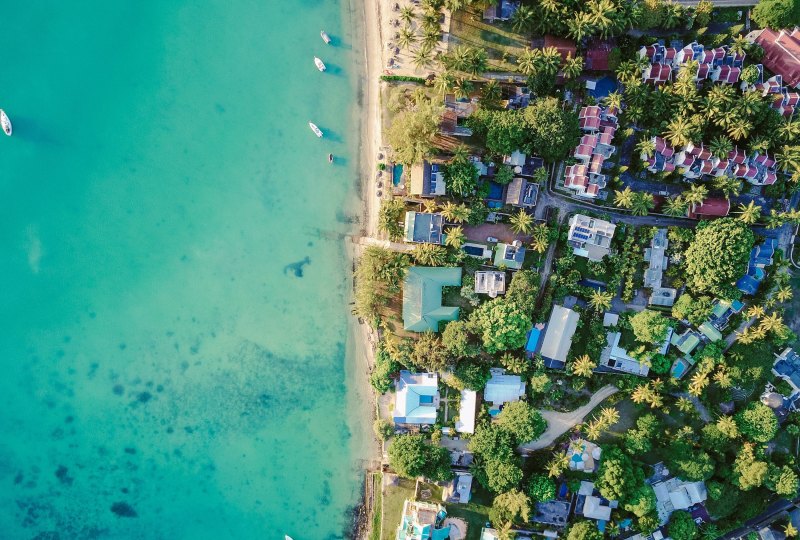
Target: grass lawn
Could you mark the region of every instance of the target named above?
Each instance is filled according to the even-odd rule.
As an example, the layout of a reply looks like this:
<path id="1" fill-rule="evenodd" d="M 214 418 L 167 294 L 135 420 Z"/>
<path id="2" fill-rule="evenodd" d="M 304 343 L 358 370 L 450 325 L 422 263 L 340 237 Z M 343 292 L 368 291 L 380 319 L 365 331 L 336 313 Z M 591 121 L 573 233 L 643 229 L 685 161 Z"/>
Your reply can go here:
<path id="1" fill-rule="evenodd" d="M 381 538 L 387 540 L 395 538 L 395 532 L 400 523 L 404 502 L 407 499 L 413 499 L 415 491 L 415 481 L 398 477 L 398 485 L 388 486 L 384 488 L 382 510 Z"/>
<path id="2" fill-rule="evenodd" d="M 467 540 L 480 540 L 480 533 L 482 528 L 488 520 L 488 514 L 491 503 L 491 496 L 477 481 L 473 481 L 473 492 L 471 502 L 467 504 L 452 504 L 445 506 L 449 516 L 464 519 L 468 524 Z"/>
<path id="3" fill-rule="evenodd" d="M 382 489 L 376 489 L 374 495 L 374 506 L 369 540 L 381 540 L 382 512 L 383 512 L 382 503 Z M 383 476 L 381 472 L 375 472 L 372 480 L 375 486 L 379 488 L 382 484 Z"/>
<path id="4" fill-rule="evenodd" d="M 621 444 L 623 437 L 627 431 L 635 426 L 635 422 L 640 413 L 639 408 L 629 399 L 624 399 L 612 406 L 619 412 L 620 420 L 603 433 L 598 442 L 601 444 Z M 603 407 L 608 406 L 607 399 L 594 410 L 598 411 Z"/>
<path id="5" fill-rule="evenodd" d="M 449 48 L 459 45 L 464 45 L 486 50 L 489 58 L 489 70 L 494 71 L 516 71 L 516 57 L 531 43 L 526 38 L 512 31 L 509 25 L 501 23 L 497 24 L 489 24 L 483 21 L 481 11 L 473 9 L 465 9 L 454 12 L 451 21 Z"/>

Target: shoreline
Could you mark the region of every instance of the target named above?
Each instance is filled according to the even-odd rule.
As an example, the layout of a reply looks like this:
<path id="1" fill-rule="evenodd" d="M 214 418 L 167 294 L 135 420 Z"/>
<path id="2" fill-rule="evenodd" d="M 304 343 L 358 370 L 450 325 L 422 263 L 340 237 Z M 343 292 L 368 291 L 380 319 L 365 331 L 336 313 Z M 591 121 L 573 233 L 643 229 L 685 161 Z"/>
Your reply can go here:
<path id="1" fill-rule="evenodd" d="M 352 291 L 354 295 L 354 273 L 362 247 L 360 242 L 362 238 L 376 236 L 378 215 L 380 204 L 375 176 L 377 154 L 382 146 L 382 134 L 380 101 L 381 45 L 380 0 L 355 0 L 355 21 L 360 34 L 358 40 L 363 48 L 364 76 L 358 88 L 362 103 L 358 124 L 359 128 L 358 171 L 360 178 L 360 224 L 352 236 L 348 251 L 351 262 L 351 277 Z M 352 363 L 355 372 L 350 380 L 355 383 L 355 396 L 370 396 L 361 404 L 359 418 L 371 424 L 375 419 L 378 398 L 369 382 L 369 375 L 375 363 L 375 351 L 377 335 L 366 323 L 351 315 Z M 366 459 L 360 470 L 362 486 L 361 496 L 351 515 L 353 537 L 359 539 L 367 537 L 371 529 L 373 509 L 366 499 L 367 483 L 369 472 L 382 462 L 382 446 L 369 427 L 366 431 L 367 447 Z"/>

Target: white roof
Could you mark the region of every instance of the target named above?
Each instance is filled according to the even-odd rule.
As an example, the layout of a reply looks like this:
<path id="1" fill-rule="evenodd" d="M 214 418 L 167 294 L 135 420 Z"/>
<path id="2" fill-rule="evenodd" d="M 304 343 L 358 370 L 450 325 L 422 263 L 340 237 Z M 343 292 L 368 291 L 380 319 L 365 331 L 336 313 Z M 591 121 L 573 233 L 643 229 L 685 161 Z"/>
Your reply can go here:
<path id="1" fill-rule="evenodd" d="M 473 476 L 468 473 L 461 473 L 456 476 L 457 482 L 456 491 L 459 496 L 459 503 L 466 504 L 470 502 L 471 494 L 471 488 Z"/>
<path id="2" fill-rule="evenodd" d="M 543 357 L 557 361 L 566 362 L 568 353 L 571 346 L 573 336 L 576 330 L 579 317 L 578 313 L 562 306 L 556 305 L 553 310 L 547 326 L 540 353 Z"/>
<path id="3" fill-rule="evenodd" d="M 474 433 L 475 427 L 475 421 L 477 397 L 477 392 L 472 390 L 465 389 L 461 391 L 461 396 L 459 412 L 459 418 L 455 425 L 455 429 L 460 433 Z"/>
<path id="4" fill-rule="evenodd" d="M 578 494 L 581 495 L 591 496 L 594 490 L 594 483 L 586 481 L 581 481 L 579 489 Z"/>
<path id="5" fill-rule="evenodd" d="M 603 326 L 613 326 L 618 324 L 619 319 L 619 315 L 615 313 L 605 312 L 603 319 Z"/>
<path id="6" fill-rule="evenodd" d="M 610 520 L 611 514 L 611 507 L 602 504 L 602 502 L 600 498 L 593 496 L 586 496 L 583 510 L 583 514 L 586 518 L 606 521 Z"/>
<path id="7" fill-rule="evenodd" d="M 484 392 L 484 400 L 497 405 L 508 402 L 518 401 L 520 397 L 525 395 L 525 384 L 519 375 L 506 375 L 503 369 L 495 368 L 491 370 L 492 377 L 487 383 Z"/>
<path id="8" fill-rule="evenodd" d="M 393 416 L 396 423 L 423 424 L 432 424 L 436 422 L 438 402 L 438 375 L 434 373 L 411 373 L 407 371 L 401 371 L 399 380 L 396 384 L 395 405 Z"/>

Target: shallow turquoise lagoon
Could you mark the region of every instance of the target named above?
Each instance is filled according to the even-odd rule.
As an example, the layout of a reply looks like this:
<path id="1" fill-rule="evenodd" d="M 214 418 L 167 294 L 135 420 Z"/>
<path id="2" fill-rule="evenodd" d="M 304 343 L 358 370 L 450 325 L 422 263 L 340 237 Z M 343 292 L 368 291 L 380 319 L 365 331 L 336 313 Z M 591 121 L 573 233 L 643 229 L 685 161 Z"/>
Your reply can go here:
<path id="1" fill-rule="evenodd" d="M 348 341 L 348 266 L 342 238 L 358 213 L 356 173 L 359 53 L 356 7 L 330 0 L 93 2 L 26 2 L 6 6 L 1 37 L 0 104 L 14 121 L 14 137 L 0 139 L 0 318 L 0 537 L 12 539 L 135 538 L 160 539 L 280 539 L 286 532 L 298 540 L 344 537 L 361 488 L 359 469 L 367 439 Z M 320 141 L 307 127 L 311 119 L 328 134 Z M 335 39 L 335 46 L 325 45 L 318 35 L 323 26 Z M 322 56 L 330 72 L 318 73 L 312 56 Z M 327 153 L 336 154 L 337 164 L 328 165 Z"/>

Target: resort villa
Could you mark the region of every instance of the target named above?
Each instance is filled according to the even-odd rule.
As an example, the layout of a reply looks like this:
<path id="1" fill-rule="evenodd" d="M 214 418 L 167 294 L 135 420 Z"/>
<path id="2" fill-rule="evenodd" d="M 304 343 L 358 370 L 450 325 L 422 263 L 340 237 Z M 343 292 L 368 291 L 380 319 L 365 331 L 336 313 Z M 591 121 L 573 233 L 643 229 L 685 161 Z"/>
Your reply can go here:
<path id="1" fill-rule="evenodd" d="M 618 507 L 618 502 L 614 500 L 608 500 L 601 497 L 595 488 L 594 483 L 586 481 L 581 481 L 580 486 L 576 500 L 575 513 L 589 519 L 598 521 L 598 528 L 602 533 L 605 529 L 605 525 L 611 518 L 612 510 Z"/>
<path id="2" fill-rule="evenodd" d="M 457 504 L 466 504 L 470 502 L 471 496 L 471 489 L 473 478 L 473 474 L 462 472 L 457 472 L 452 481 L 443 486 L 442 493 L 442 502 Z"/>
<path id="3" fill-rule="evenodd" d="M 427 197 L 442 196 L 446 194 L 445 182 L 443 168 L 440 164 L 432 164 L 426 161 L 412 165 L 410 173 L 409 191 L 410 195 L 415 196 Z"/>
<path id="4" fill-rule="evenodd" d="M 396 540 L 446 540 L 450 538 L 450 527 L 443 524 L 447 514 L 442 505 L 418 501 L 405 500 L 400 524 L 397 531 Z"/>
<path id="5" fill-rule="evenodd" d="M 623 374 L 630 374 L 645 377 L 649 374 L 649 367 L 647 363 L 644 363 L 630 356 L 626 350 L 620 346 L 621 332 L 608 332 L 606 337 L 607 341 L 607 345 L 601 353 L 600 360 L 596 369 L 597 372 L 615 372 Z"/>
<path id="6" fill-rule="evenodd" d="M 705 484 L 701 481 L 690 482 L 675 477 L 662 481 L 657 482 L 651 485 L 656 495 L 656 507 L 661 525 L 663 525 L 667 523 L 672 512 L 679 510 L 688 510 L 695 505 L 699 505 L 707 499 L 707 492 Z"/>
<path id="7" fill-rule="evenodd" d="M 440 402 L 440 397 L 438 389 L 438 375 L 434 373 L 412 373 L 406 370 L 402 370 L 396 384 L 395 405 L 393 413 L 394 424 L 431 425 L 435 423 L 437 418 L 437 412 Z"/>
<path id="8" fill-rule="evenodd" d="M 515 177 L 506 189 L 505 199 L 505 203 L 509 205 L 521 208 L 530 208 L 535 206 L 539 191 L 539 185 L 534 182 L 530 182 L 524 178 L 519 177 Z"/>
<path id="9" fill-rule="evenodd" d="M 475 283 L 474 289 L 477 294 L 488 294 L 491 298 L 495 298 L 498 294 L 502 294 L 505 292 L 506 282 L 505 278 L 506 276 L 505 272 L 499 271 L 476 271 L 474 275 Z"/>
<path id="10" fill-rule="evenodd" d="M 408 211 L 405 216 L 404 237 L 407 242 L 442 244 L 444 243 L 443 229 L 444 221 L 442 214 L 436 213 L 427 213 L 412 211 Z"/>
<path id="11" fill-rule="evenodd" d="M 428 267 L 412 266 L 407 269 L 403 290 L 403 315 L 404 329 L 413 332 L 438 331 L 440 322 L 457 320 L 459 313 L 459 307 L 442 306 L 442 286 L 461 286 L 462 267 Z"/>
<path id="12" fill-rule="evenodd" d="M 546 328 L 540 352 L 546 367 L 554 369 L 565 369 L 567 357 L 577 325 L 579 318 L 579 313 L 559 305 L 555 305 Z"/>
<path id="13" fill-rule="evenodd" d="M 610 252 L 611 242 L 617 226 L 607 221 L 578 214 L 574 214 L 569 221 L 568 242 L 576 256 L 585 257 L 592 261 L 599 261 Z"/>
<path id="14" fill-rule="evenodd" d="M 493 368 L 490 370 L 491 376 L 484 389 L 484 401 L 493 404 L 489 414 L 497 414 L 504 403 L 519 401 L 521 397 L 525 396 L 525 389 L 526 385 L 520 376 L 507 374 L 500 368 Z"/>
<path id="15" fill-rule="evenodd" d="M 520 269 L 524 261 L 526 250 L 518 240 L 514 240 L 511 244 L 502 243 L 498 243 L 495 249 L 494 266 L 514 270 Z"/>

